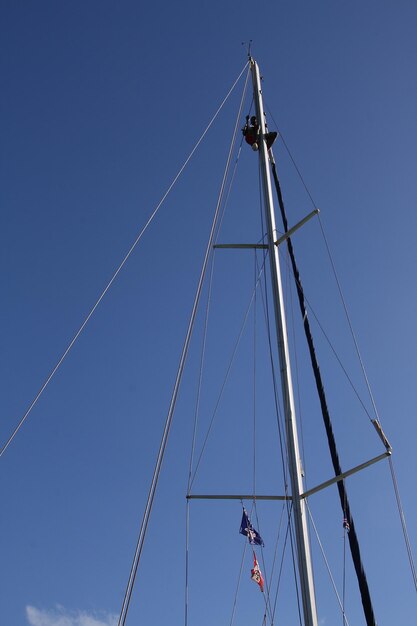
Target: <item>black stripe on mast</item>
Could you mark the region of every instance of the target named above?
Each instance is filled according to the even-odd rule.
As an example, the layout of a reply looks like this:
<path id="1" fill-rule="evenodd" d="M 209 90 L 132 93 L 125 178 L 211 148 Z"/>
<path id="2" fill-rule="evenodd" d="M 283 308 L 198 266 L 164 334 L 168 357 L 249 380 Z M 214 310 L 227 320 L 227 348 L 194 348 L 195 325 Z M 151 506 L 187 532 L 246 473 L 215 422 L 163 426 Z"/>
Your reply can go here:
<path id="1" fill-rule="evenodd" d="M 299 302 L 302 317 L 318 394 L 330 452 L 334 470 L 336 476 L 341 475 L 342 471 L 336 446 L 335 438 L 329 413 L 322 379 L 316 355 L 305 302 L 303 290 L 292 244 L 291 238 L 288 237 L 287 241 Z M 367 626 L 377 626 L 375 618 L 367 580 L 361 558 L 359 544 L 350 508 L 344 480 L 340 480 L 337 484 L 343 515 L 348 521 L 350 528 L 348 535 L 351 554 L 357 577 Z M 271 161 L 274 180 L 285 233 L 288 233 L 288 224 L 282 194 L 275 163 L 272 157 Z"/>

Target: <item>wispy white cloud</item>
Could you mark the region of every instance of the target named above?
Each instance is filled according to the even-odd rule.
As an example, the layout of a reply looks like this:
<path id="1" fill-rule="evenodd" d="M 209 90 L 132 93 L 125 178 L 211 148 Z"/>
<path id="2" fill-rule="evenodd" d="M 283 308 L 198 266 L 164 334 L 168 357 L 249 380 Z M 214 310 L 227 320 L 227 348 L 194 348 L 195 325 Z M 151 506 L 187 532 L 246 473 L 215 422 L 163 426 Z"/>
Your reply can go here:
<path id="1" fill-rule="evenodd" d="M 30 605 L 26 607 L 26 616 L 30 626 L 116 626 L 118 619 L 117 615 L 104 613 L 88 613 L 84 611 L 67 611 L 63 606 L 58 606 L 54 609 L 46 610 L 42 610 Z"/>

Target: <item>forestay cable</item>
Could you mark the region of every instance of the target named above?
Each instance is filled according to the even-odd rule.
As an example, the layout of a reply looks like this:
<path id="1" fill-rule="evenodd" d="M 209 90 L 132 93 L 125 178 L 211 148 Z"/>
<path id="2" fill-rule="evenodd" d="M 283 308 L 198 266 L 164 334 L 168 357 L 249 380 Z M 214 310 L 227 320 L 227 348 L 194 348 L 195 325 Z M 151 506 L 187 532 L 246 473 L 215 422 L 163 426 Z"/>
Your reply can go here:
<path id="1" fill-rule="evenodd" d="M 206 128 L 200 137 L 162 197 L 128 251 L 90 311 L 64 352 L 44 382 L 16 427 L 0 450 L 0 458 L 12 442 L 56 373 L 69 353 L 97 308 L 110 288 L 131 255 L 160 208 L 186 167 L 231 94 L 249 64 L 247 62 L 244 67 L 214 114 Z"/>

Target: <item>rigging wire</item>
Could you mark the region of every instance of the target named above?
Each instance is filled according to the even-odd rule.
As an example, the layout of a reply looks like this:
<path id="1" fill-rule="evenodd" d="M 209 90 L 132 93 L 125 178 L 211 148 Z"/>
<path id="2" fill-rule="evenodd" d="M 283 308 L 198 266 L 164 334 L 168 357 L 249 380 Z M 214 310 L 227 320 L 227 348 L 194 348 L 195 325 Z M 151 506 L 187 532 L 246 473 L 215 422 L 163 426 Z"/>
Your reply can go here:
<path id="1" fill-rule="evenodd" d="M 174 186 L 196 151 L 202 141 L 214 122 L 248 66 L 248 63 L 246 63 L 209 122 L 207 126 L 173 179 L 166 191 L 144 225 L 123 259 L 113 274 L 109 281 L 82 323 L 60 358 L 49 374 L 17 425 L 9 437 L 0 450 L 0 456 L 1 458 L 16 436 L 31 412 L 76 342 L 99 305 L 109 290 L 141 239 Z M 245 89 L 248 79 L 248 75 L 246 76 Z"/>
<path id="2" fill-rule="evenodd" d="M 293 530 L 294 519 L 291 517 L 290 532 L 290 541 L 292 560 L 295 585 L 297 601 L 298 614 L 300 626 L 302 626 L 301 602 L 299 586 L 299 583 L 297 575 L 296 562 L 294 542 L 293 534 L 295 534 L 295 530 Z"/>
<path id="3" fill-rule="evenodd" d="M 253 493 L 256 494 L 256 335 L 256 307 L 256 295 L 257 287 L 260 282 L 260 278 L 263 270 L 263 266 L 257 271 L 258 267 L 256 249 L 254 252 L 254 285 L 252 301 L 254 302 L 254 317 L 253 346 L 254 359 L 253 374 L 253 384 L 254 388 L 253 395 L 253 443 L 254 447 L 253 452 Z M 270 591 L 268 581 L 266 574 L 266 569 L 263 552 L 261 550 L 263 567 L 267 592 L 264 596 L 265 602 L 264 624 L 268 613 L 271 624 L 273 624 L 273 618 L 272 609 L 270 601 Z M 260 528 L 256 504 L 256 499 L 254 499 L 252 506 L 255 510 L 256 516 L 258 521 L 257 524 Z M 235 612 L 237 597 L 235 597 L 232 613 L 231 623 L 233 622 Z"/>
<path id="4" fill-rule="evenodd" d="M 200 362 L 199 375 L 194 420 L 188 479 L 187 490 L 187 496 L 190 495 L 191 489 L 193 461 L 195 452 L 197 430 L 197 426 L 199 414 L 205 356 L 207 335 L 209 312 L 210 308 L 214 271 L 215 254 L 211 254 L 211 266 L 206 308 L 203 333 L 203 338 Z M 190 501 L 187 497 L 186 508 L 186 562 L 185 601 L 185 626 L 188 624 L 188 591 L 189 569 L 189 519 Z M 243 138 L 241 139 L 234 167 L 222 211 L 219 221 L 219 225 L 215 237 L 215 241 L 217 241 L 223 220 L 233 182 L 235 177 L 240 156 Z"/>
<path id="5" fill-rule="evenodd" d="M 344 297 L 340 282 L 337 274 L 336 269 L 325 233 L 322 221 L 320 217 L 320 213 L 318 213 L 319 223 L 325 245 L 339 293 L 356 351 L 361 368 L 376 418 L 379 419 L 376 405 L 362 358 L 359 347 Z M 279 132 L 279 136 L 302 184 L 311 202 L 314 209 L 317 209 L 317 205 L 288 146 L 283 135 L 279 129 L 269 109 L 268 110 L 270 115 Z M 319 324 L 322 331 L 353 389 L 371 422 L 371 417 L 352 382 L 335 350 L 329 339 L 320 324 L 314 312 L 312 311 L 314 316 Z"/>
<path id="6" fill-rule="evenodd" d="M 301 182 L 306 192 L 309 197 L 313 207 L 316 210 L 317 206 L 308 187 L 294 158 L 286 142 L 284 137 L 277 124 L 273 116 L 271 111 L 267 105 L 266 108 L 270 117 L 274 123 L 277 130 L 280 138 L 294 167 Z"/>
<path id="7" fill-rule="evenodd" d="M 381 423 L 373 393 L 369 381 L 353 328 L 350 317 L 337 274 L 334 262 L 331 254 L 329 245 L 325 234 L 323 225 L 319 214 L 319 223 L 334 275 L 351 334 L 355 347 L 357 355 L 362 371 L 375 416 L 375 421 L 370 418 L 372 423 Z M 398 484 L 395 473 L 393 462 L 391 457 L 389 457 L 390 470 L 395 496 L 408 557 L 411 573 L 416 591 L 417 591 L 417 574 L 408 533 L 406 525 L 404 512 L 401 501 L 399 491 Z"/>
<path id="8" fill-rule="evenodd" d="M 403 509 L 402 505 L 396 476 L 392 459 L 391 455 L 389 458 L 389 463 L 395 494 L 396 499 L 405 542 L 411 571 L 414 585 L 417 592 L 417 577 L 416 570 L 413 557 L 411 545 L 406 525 L 405 515 Z"/>
<path id="9" fill-rule="evenodd" d="M 265 294 L 264 309 L 266 321 L 269 351 L 273 383 L 275 405 L 280 444 L 280 448 L 283 471 L 285 495 L 288 495 L 288 467 L 289 463 L 287 445 L 282 442 L 286 441 L 286 431 L 282 412 L 280 410 L 278 391 L 273 355 L 271 335 L 271 325 L 269 313 L 268 292 L 266 277 L 266 273 L 264 273 L 264 283 Z M 292 558 L 294 579 L 296 592 L 298 613 L 300 626 L 302 624 L 300 595 L 296 567 L 295 549 L 292 524 L 289 527 L 291 552 Z M 287 514 L 289 522 L 291 519 L 292 503 L 286 500 Z M 264 251 L 264 263 L 265 263 L 268 251 Z M 260 177 L 260 167 L 259 170 L 259 187 L 261 190 Z M 262 224 L 263 226 L 263 212 L 261 208 Z M 262 208 L 263 199 L 261 194 L 261 206 Z"/>
<path id="10" fill-rule="evenodd" d="M 268 293 L 266 274 L 264 271 L 264 289 L 265 295 L 263 301 L 264 312 L 266 323 L 269 354 L 272 374 L 274 398 L 280 446 L 284 484 L 285 495 L 288 495 L 288 468 L 289 462 L 286 441 L 286 432 L 282 410 L 280 410 L 278 388 L 273 355 L 271 335 L 271 324 L 269 312 Z M 295 562 L 296 563 L 293 531 L 291 524 L 290 526 L 290 541 L 294 578 L 297 600 L 297 604 L 300 626 L 302 623 L 300 593 Z M 259 163 L 259 174 L 258 181 L 260 193 L 260 207 L 262 230 L 264 232 L 263 210 L 262 212 L 264 198 L 262 197 L 261 188 L 262 186 L 260 181 L 261 177 Z M 289 500 L 286 500 L 287 514 L 289 521 L 291 518 L 292 504 L 290 505 Z M 263 250 L 263 261 L 264 265 L 268 254 L 268 250 Z"/>
<path id="11" fill-rule="evenodd" d="M 277 586 L 275 594 L 273 609 L 273 616 L 275 620 L 275 616 L 277 605 L 278 597 L 280 585 L 282 575 L 285 556 L 290 527 L 290 520 L 287 519 L 287 524 L 283 547 L 282 552 L 281 560 L 278 575 Z M 282 519 L 285 508 L 285 503 L 282 508 L 280 524 Z M 277 540 L 275 553 L 277 550 L 278 540 Z"/>
<path id="12" fill-rule="evenodd" d="M 268 347 L 272 376 L 274 401 L 276 414 L 282 464 L 282 468 L 284 481 L 284 492 L 287 497 L 288 493 L 288 457 L 283 451 L 286 450 L 285 427 L 283 423 L 282 411 L 280 409 L 278 388 L 275 370 L 275 366 L 272 347 L 270 318 L 269 311 L 268 292 L 267 285 L 266 272 L 264 272 L 264 289 L 261 293 L 266 326 L 267 330 Z M 264 251 L 263 258 L 263 266 L 265 266 L 266 260 L 268 255 L 268 251 Z"/>
<path id="13" fill-rule="evenodd" d="M 265 562 L 263 546 L 261 546 L 261 556 L 263 576 L 266 589 L 266 593 L 263 593 L 265 604 L 265 613 L 269 618 L 271 626 L 273 626 L 273 621 L 272 608 L 270 598 L 270 594 L 271 582 L 267 573 L 266 562 Z M 257 526 L 262 533 L 262 531 L 257 509 L 256 499 L 255 496 L 252 503 L 251 514 L 252 518 L 252 512 L 254 509 L 256 520 Z M 264 619 L 266 619 L 265 615 Z"/>
<path id="14" fill-rule="evenodd" d="M 264 271 L 265 287 L 265 295 L 263 301 L 264 313 L 266 320 L 269 353 L 271 366 L 275 406 L 279 439 L 282 464 L 284 483 L 284 492 L 287 497 L 288 494 L 288 453 L 284 454 L 284 450 L 287 452 L 285 441 L 285 429 L 282 423 L 283 419 L 278 400 L 278 393 L 273 354 L 271 336 L 269 310 L 265 272 Z M 297 598 L 297 602 L 300 626 L 302 625 L 301 607 L 296 569 L 295 564 L 295 552 L 292 526 L 290 525 L 289 530 L 291 551 L 295 584 Z M 285 502 L 288 520 L 291 519 L 292 504 L 289 503 L 289 498 Z M 265 254 L 263 261 L 264 265 L 267 255 Z"/>
<path id="15" fill-rule="evenodd" d="M 266 616 L 268 615 L 271 626 L 273 626 L 273 622 L 272 609 L 270 601 L 270 584 L 268 579 L 265 560 L 264 555 L 263 547 L 262 544 L 260 548 L 261 554 L 262 567 L 264 582 L 267 593 L 263 592 L 263 597 L 265 605 L 264 624 L 266 620 Z M 253 511 L 255 512 L 256 522 L 258 528 L 262 532 L 258 514 L 256 501 L 256 497 L 253 498 L 250 512 L 250 516 L 252 519 Z M 253 555 L 255 558 L 255 552 L 253 548 Z"/>
<path id="16" fill-rule="evenodd" d="M 375 417 L 377 422 L 381 423 L 376 403 L 356 336 L 338 276 L 328 241 L 320 215 L 318 214 L 320 228 L 339 293 L 360 366 Z M 417 574 L 405 519 L 405 516 L 400 497 L 397 479 L 396 478 L 392 457 L 389 458 L 390 471 L 398 510 L 412 576 L 415 588 L 417 592 Z M 366 407 L 328 337 L 321 325 L 306 297 L 306 301 L 316 320 L 323 334 L 335 355 L 338 362 L 358 399 L 370 421 L 374 422 Z M 279 131 L 280 137 L 284 146 L 306 192 L 309 197 L 314 208 L 318 208 L 295 160 L 281 132 Z M 271 117 L 278 130 L 277 125 L 269 109 L 268 110 Z"/>
<path id="17" fill-rule="evenodd" d="M 199 376 L 195 411 L 191 450 L 190 456 L 188 481 L 187 490 L 187 496 L 190 494 L 190 490 L 193 462 L 195 450 L 195 446 L 200 403 L 202 382 L 206 345 L 208 321 L 214 272 L 214 264 L 215 256 L 211 255 L 211 267 L 204 323 L 203 338 L 200 361 Z M 188 599 L 189 577 L 189 538 L 190 516 L 190 501 L 187 497 L 186 501 L 186 536 L 185 559 L 185 609 L 184 613 L 185 621 L 185 626 L 188 626 Z"/>
<path id="18" fill-rule="evenodd" d="M 283 453 L 287 449 L 285 441 L 285 428 L 278 398 L 279 398 L 272 347 L 271 334 L 271 326 L 269 313 L 268 294 L 268 289 L 267 285 L 266 272 L 263 273 L 264 281 L 264 290 L 261 289 L 261 295 L 267 333 L 269 355 L 271 368 L 273 387 L 273 392 L 277 422 L 284 483 L 284 492 L 287 497 L 288 493 L 288 456 Z M 258 173 L 259 203 L 260 211 L 261 233 L 265 233 L 264 215 L 261 179 L 261 169 L 259 162 Z M 268 255 L 269 251 L 264 249 L 262 265 L 264 268 Z M 286 503 L 288 516 L 290 515 L 288 501 Z M 264 240 L 267 234 L 264 234 L 262 240 Z"/>
<path id="19" fill-rule="evenodd" d="M 275 595 L 273 614 L 274 620 L 277 607 L 278 595 L 283 569 L 285 553 L 288 540 L 288 537 L 290 537 L 290 541 L 292 557 L 292 562 L 294 574 L 295 582 L 295 586 L 297 598 L 297 605 L 299 622 L 300 626 L 302 626 L 301 606 L 300 602 L 298 584 L 296 573 L 296 568 L 295 564 L 294 551 L 292 544 L 292 502 L 291 503 L 289 513 L 289 517 L 287 521 L 287 528 L 285 537 L 279 573 L 278 578 L 277 587 Z"/>
<path id="20" fill-rule="evenodd" d="M 376 419 L 380 421 L 376 405 L 367 374 L 361 354 L 355 332 L 354 331 L 350 316 L 338 276 L 335 265 L 325 233 L 322 221 L 318 213 L 319 224 L 334 276 L 346 318 L 352 338 L 365 382 Z"/>
<path id="21" fill-rule="evenodd" d="M 368 417 L 371 422 L 372 418 L 353 381 L 345 367 L 332 342 L 321 323 L 316 313 L 307 297 L 305 295 L 305 301 L 317 324 L 323 336 L 328 344 L 340 367 L 343 373 L 357 398 L 365 413 Z M 297 287 L 299 286 L 299 281 L 297 277 L 294 277 Z"/>
<path id="22" fill-rule="evenodd" d="M 195 452 L 197 429 L 199 414 L 201 396 L 203 376 L 205 357 L 207 338 L 208 322 L 213 282 L 214 268 L 215 255 L 212 255 L 212 259 L 206 307 L 203 332 L 203 337 L 200 360 L 198 384 L 195 410 L 194 413 L 194 422 L 189 467 L 187 491 L 187 496 L 190 495 L 193 463 Z"/>
<path id="23" fill-rule="evenodd" d="M 295 327 L 294 303 L 292 282 L 288 280 L 287 290 L 288 294 L 288 298 L 290 306 L 286 307 L 286 310 L 290 309 L 291 315 L 293 342 L 293 351 L 295 367 L 298 407 L 297 412 L 298 422 L 300 426 L 301 450 L 302 454 L 301 459 L 301 466 L 305 491 L 308 487 L 307 468 L 304 441 L 303 417 L 301 397 L 301 387 L 300 383 L 297 346 Z M 285 256 L 280 248 L 278 248 L 279 255 L 284 261 L 286 265 L 289 279 L 290 270 L 289 253 L 287 246 Z M 314 564 L 312 560 L 311 565 L 313 569 L 313 578 L 314 576 Z M 311 522 L 308 517 L 308 522 Z"/>
<path id="24" fill-rule="evenodd" d="M 302 454 L 302 467 L 304 475 L 304 485 L 306 490 L 308 486 L 306 458 L 304 440 L 303 417 L 301 394 L 301 389 L 297 345 L 295 328 L 294 301 L 292 281 L 288 280 L 288 286 L 289 300 L 290 306 L 288 307 L 291 312 L 291 320 L 292 338 L 294 359 L 297 396 L 297 414 L 300 427 L 301 450 Z M 288 250 L 285 256 L 285 262 L 289 273 L 290 267 L 288 256 Z"/>
<path id="25" fill-rule="evenodd" d="M 233 603 L 231 616 L 229 626 L 233 626 L 236 611 L 238 594 L 239 592 L 241 580 L 243 569 L 244 561 L 246 553 L 247 546 L 247 542 L 245 540 L 242 556 L 236 588 L 234 599 Z"/>
<path id="26" fill-rule="evenodd" d="M 185 549 L 185 578 L 184 601 L 184 622 L 185 626 L 189 625 L 188 624 L 189 586 L 189 539 L 190 517 L 190 503 L 188 499 L 186 499 L 186 518 L 185 541 L 186 542 Z"/>
<path id="27" fill-rule="evenodd" d="M 223 222 L 231 191 L 233 187 L 234 181 L 237 171 L 237 167 L 239 163 L 241 154 L 243 139 L 243 134 L 242 136 L 237 153 L 233 170 L 229 183 L 228 188 L 223 205 L 222 213 L 220 218 L 219 223 L 215 237 L 215 242 L 217 243 Z"/>
<path id="28" fill-rule="evenodd" d="M 343 623 L 342 621 L 343 626 L 348 626 L 347 623 L 345 608 L 346 606 L 346 547 L 347 529 L 344 525 L 343 532 L 343 570 L 342 593 L 342 617 Z"/>
<path id="29" fill-rule="evenodd" d="M 258 274 L 257 269 L 257 252 L 254 248 L 254 287 L 255 293 L 254 304 L 253 327 L 253 492 L 254 496 L 253 505 L 257 521 L 257 527 L 260 528 L 260 524 L 255 496 L 256 492 L 256 405 L 256 367 L 257 345 L 257 287 L 258 283 L 257 278 Z M 273 626 L 273 619 L 272 608 L 270 598 L 270 590 L 272 581 L 270 581 L 267 572 L 263 549 L 261 549 L 261 557 L 266 589 L 266 594 L 264 593 L 265 606 L 264 623 L 268 614 L 271 626 Z"/>
<path id="30" fill-rule="evenodd" d="M 306 498 L 307 511 L 308 510 L 310 520 L 315 533 L 318 544 L 321 551 L 324 562 L 332 584 L 340 609 L 345 620 L 346 626 L 350 626 L 346 616 L 344 609 L 344 603 L 341 599 L 339 594 L 337 588 L 330 566 L 326 555 L 316 526 L 310 509 Z"/>
<path id="31" fill-rule="evenodd" d="M 273 581 L 277 559 L 278 548 L 281 531 L 285 508 L 285 503 L 283 503 L 279 520 L 277 533 L 277 537 L 275 542 L 275 546 L 272 563 L 270 576 L 271 586 Z M 284 540 L 284 544 L 282 552 L 280 569 L 279 570 L 277 584 L 275 594 L 275 598 L 274 605 L 272 611 L 272 622 L 275 618 L 276 603 L 280 585 L 281 575 L 282 570 L 287 538 L 288 536 L 288 522 L 286 535 Z"/>
<path id="32" fill-rule="evenodd" d="M 255 294 L 254 303 L 253 326 L 253 494 L 256 494 L 256 367 L 257 345 L 256 341 L 257 337 L 256 333 L 257 329 L 257 298 L 256 294 L 257 290 L 257 266 L 256 249 L 254 249 L 254 288 Z"/>
<path id="33" fill-rule="evenodd" d="M 287 497 L 288 493 L 288 466 L 289 462 L 287 448 L 285 441 L 285 427 L 283 423 L 283 418 L 278 399 L 278 390 L 273 355 L 271 335 L 271 326 L 269 312 L 268 293 L 266 277 L 266 272 L 264 272 L 264 285 L 265 295 L 263 300 L 264 313 L 266 321 L 269 354 L 272 374 L 275 407 L 276 413 L 283 473 L 284 483 L 284 492 Z M 292 559 L 298 611 L 300 626 L 302 624 L 300 595 L 295 562 L 295 551 L 292 525 L 289 526 L 290 542 Z M 285 502 L 287 510 L 287 515 L 289 522 L 291 518 L 292 504 L 288 499 Z M 263 263 L 265 264 L 268 252 L 264 251 Z"/>
<path id="34" fill-rule="evenodd" d="M 256 373 L 257 341 L 257 274 L 257 252 L 254 248 L 254 281 L 255 295 L 254 304 L 253 327 L 253 494 L 256 495 L 256 408 Z M 270 588 L 271 582 L 267 573 L 263 549 L 261 547 L 261 557 L 266 589 L 266 594 L 264 594 L 265 608 L 263 619 L 265 625 L 268 614 L 271 626 L 273 626 L 273 617 L 270 599 Z M 256 500 L 254 500 L 253 504 L 257 521 L 257 525 L 260 529 Z"/>
<path id="35" fill-rule="evenodd" d="M 338 276 L 320 215 L 318 214 L 320 228 L 339 293 L 358 359 L 377 423 L 381 423 L 377 407 L 356 336 Z M 417 574 L 405 519 L 404 511 L 402 505 L 399 492 L 398 484 L 395 473 L 392 457 L 389 457 L 390 471 L 403 533 L 405 543 L 412 576 L 415 588 L 417 592 Z M 370 421 L 374 423 L 360 396 L 330 341 L 320 323 L 306 297 L 306 301 L 327 341 L 335 355 L 337 360 L 354 391 Z M 305 190 L 311 201 L 314 208 L 318 208 L 296 162 L 291 153 L 283 135 L 279 132 L 281 139 Z M 271 118 L 278 127 L 270 111 Z"/>
<path id="36" fill-rule="evenodd" d="M 190 495 L 192 472 L 197 430 L 197 424 L 199 415 L 201 394 L 205 357 L 205 351 L 207 338 L 208 322 L 214 273 L 214 268 L 215 254 L 212 254 L 211 268 L 206 307 L 205 319 L 204 323 L 202 348 L 200 360 L 199 375 L 197 392 L 196 405 L 194 415 L 194 423 L 189 468 L 189 475 L 187 489 L 187 495 Z M 243 138 L 242 138 L 239 147 L 233 171 L 226 196 L 215 237 L 215 242 L 217 242 L 221 228 L 233 183 L 236 173 L 240 157 Z"/>
<path id="37" fill-rule="evenodd" d="M 246 309 L 240 329 L 226 370 L 225 376 L 218 395 L 210 422 L 199 454 L 190 485 L 190 490 L 194 482 L 202 459 L 202 457 L 215 419 L 215 418 L 229 377 L 236 355 L 248 318 L 254 300 L 255 294 L 253 291 L 248 305 Z M 258 279 L 260 281 L 260 275 Z"/>
<path id="38" fill-rule="evenodd" d="M 187 491 L 187 496 L 189 496 L 191 491 L 193 461 L 195 452 L 198 419 L 199 415 L 201 394 L 206 347 L 208 323 L 214 272 L 215 254 L 211 254 L 211 266 L 206 307 L 204 323 L 202 347 L 201 351 L 199 373 L 193 430 L 189 467 Z M 185 626 L 188 626 L 188 598 L 189 576 L 189 536 L 190 514 L 190 499 L 186 498 L 186 537 L 185 580 Z M 220 231 L 231 188 L 236 171 L 237 165 L 239 160 L 242 142 L 241 141 L 239 148 L 231 181 L 219 222 L 219 227 L 216 236 L 216 241 Z"/>
<path id="39" fill-rule="evenodd" d="M 278 584 L 274 608 L 272 606 L 270 597 L 272 580 L 277 550 L 282 519 L 282 515 L 279 525 L 273 565 L 272 567 L 270 581 L 268 581 L 267 571 L 263 551 L 261 551 L 262 562 L 267 592 L 265 597 L 266 609 L 264 620 L 266 619 L 266 614 L 269 613 L 271 626 L 274 622 L 277 596 L 279 587 L 279 581 Z M 291 515 L 292 505 L 287 500 L 283 506 L 282 513 L 287 506 L 288 522 L 286 541 L 289 533 L 290 538 L 292 558 L 297 592 L 297 601 L 300 624 L 301 624 L 301 615 L 300 600 L 298 594 L 298 587 L 295 569 L 295 562 L 291 523 Z M 273 363 L 270 327 L 269 320 L 269 316 L 266 312 L 268 308 L 264 300 L 262 300 L 263 304 L 267 329 L 268 340 L 270 348 L 271 362 Z M 279 418 L 281 414 L 277 398 L 276 383 L 274 368 L 272 367 L 273 371 L 273 375 L 275 392 L 274 396 L 276 401 L 277 414 L 278 420 L 278 426 L 280 429 Z M 258 528 L 260 528 L 260 523 L 255 499 L 253 505 L 257 521 Z M 268 256 L 264 252 L 263 267 Z M 282 446 L 281 451 L 281 455 L 284 459 L 283 451 Z M 257 263 L 256 250 L 255 252 L 255 262 Z M 265 279 L 265 272 L 263 272 L 264 277 Z M 287 487 L 285 492 L 288 493 Z M 285 557 L 283 553 L 282 559 Z M 265 291 L 267 292 L 266 284 Z M 263 296 L 262 288 L 261 295 Z M 253 493 L 256 493 L 255 488 Z"/>
<path id="40" fill-rule="evenodd" d="M 350 316 L 337 273 L 334 261 L 331 253 L 329 244 L 325 233 L 323 224 L 319 213 L 318 215 L 320 228 L 333 272 L 346 318 L 350 331 L 360 365 L 367 389 L 370 400 L 372 405 L 376 420 L 380 422 L 378 411 L 372 390 L 369 381 L 356 336 L 353 327 Z"/>
<path id="41" fill-rule="evenodd" d="M 325 392 L 315 349 L 304 299 L 304 295 L 295 258 L 291 237 L 287 238 L 287 243 L 294 275 L 298 277 L 297 290 L 300 310 L 309 351 L 311 363 L 321 408 L 322 415 L 328 441 L 329 450 L 335 475 L 339 476 L 342 472 L 326 398 Z M 359 544 L 346 492 L 345 481 L 341 480 L 337 484 L 341 507 L 347 518 L 350 526 L 349 543 L 359 586 L 365 618 L 368 626 L 375 626 L 376 622 L 366 576 L 362 562 Z M 288 232 L 288 223 L 283 198 L 274 160 L 271 150 L 271 163 L 278 201 L 285 232 Z"/>
<path id="42" fill-rule="evenodd" d="M 204 364 L 205 354 L 205 347 L 207 335 L 209 309 L 210 305 L 214 271 L 214 263 L 215 253 L 212 256 L 212 267 L 209 284 L 207 305 L 206 306 L 206 313 L 203 334 L 203 346 L 200 361 L 200 366 L 194 422 L 192 442 L 191 453 L 189 467 L 189 475 L 187 489 L 187 495 L 190 495 L 192 483 L 195 477 L 196 469 L 193 478 L 192 475 L 192 471 L 195 448 L 197 429 L 197 424 L 199 413 L 200 400 L 202 384 Z M 237 169 L 240 157 L 243 138 L 242 138 L 239 147 L 233 171 L 224 203 L 215 237 L 215 242 L 217 242 L 223 221 L 226 209 L 233 184 Z"/>
<path id="43" fill-rule="evenodd" d="M 281 210 L 283 220 L 284 224 L 284 229 L 286 233 L 288 230 L 281 192 L 277 176 L 275 167 L 275 163 L 272 156 L 272 166 L 278 198 Z M 293 257 L 291 239 L 290 241 L 290 237 L 287 242 L 287 246 L 290 253 L 294 276 L 296 281 L 300 302 L 301 307 L 301 297 L 304 301 L 304 296 L 302 288 L 299 282 L 298 271 L 295 265 L 295 261 Z M 316 205 L 308 188 L 295 161 L 290 152 L 284 138 L 281 136 L 282 140 L 285 147 L 295 168 L 304 187 L 312 203 L 314 208 L 316 208 Z M 368 385 L 368 380 L 365 372 L 362 360 L 359 355 L 359 357 L 365 379 Z M 306 317 L 306 310 L 304 306 L 304 325 L 308 324 Z M 354 341 L 358 353 L 358 348 L 355 336 Z M 353 332 L 352 325 L 350 324 L 351 332 Z M 370 615 L 371 622 L 373 620 L 373 616 Z M 348 315 L 346 306 L 345 311 L 346 315 Z M 365 407 L 364 408 L 369 417 L 369 415 Z M 334 271 L 335 271 L 334 265 L 332 264 Z M 307 328 L 306 330 L 307 337 L 308 339 Z M 360 397 L 359 399 L 364 407 Z M 349 324 L 351 320 L 348 318 Z M 366 586 L 366 578 L 364 583 Z M 320 387 L 322 387 L 321 382 L 320 383 Z M 370 610 L 372 613 L 372 606 Z M 341 486 L 338 485 L 340 490 Z M 353 387 L 356 393 L 357 393 L 354 387 Z M 354 537 L 351 538 L 353 541 Z M 339 290 L 339 291 L 341 295 L 341 291 Z M 345 301 L 342 299 L 343 303 Z M 313 359 L 315 360 L 315 355 Z M 370 607 L 368 605 L 367 609 Z M 316 368 L 313 369 L 316 371 Z M 271 114 L 272 120 L 273 118 Z M 327 414 L 327 408 L 326 411 Z M 324 418 L 324 412 L 323 415 Z M 356 561 L 355 564 L 356 567 Z"/>
<path id="44" fill-rule="evenodd" d="M 210 233 L 205 253 L 188 326 L 178 367 L 175 381 L 158 454 L 143 516 L 133 560 L 119 617 L 118 626 L 124 626 L 130 604 L 131 597 L 149 520 L 161 468 L 171 426 L 180 384 L 184 369 L 201 294 L 219 218 L 221 206 L 223 201 L 226 182 L 236 138 L 240 118 L 249 75 L 248 70 L 229 150 L 224 173 L 219 192 Z"/>
<path id="45" fill-rule="evenodd" d="M 361 354 L 356 336 L 343 293 L 329 245 L 319 213 L 318 214 L 319 224 L 324 242 L 338 290 L 347 321 L 353 341 L 358 359 L 370 399 L 376 418 L 379 422 L 379 417 L 378 412 L 363 360 Z M 278 130 L 282 142 L 303 186 L 311 202 L 314 209 L 318 209 L 315 201 L 290 150 L 269 109 L 268 110 L 272 119 Z M 366 409 L 365 410 L 370 420 L 373 420 Z"/>
<path id="46" fill-rule="evenodd" d="M 311 304 L 306 297 L 305 300 L 317 323 L 322 333 L 330 347 L 343 372 L 370 421 L 372 421 L 372 418 L 353 382 L 344 366 L 331 341 L 320 322 Z M 298 175 L 303 186 L 312 203 L 314 209 L 318 208 L 307 186 L 299 168 L 281 132 L 278 130 L 280 138 Z M 362 363 L 365 380 L 367 383 L 368 381 L 366 373 L 363 363 Z M 278 127 L 269 109 L 268 110 L 276 127 Z M 322 223 L 320 219 L 320 214 L 318 214 L 320 226 Z M 297 284 L 298 284 L 298 278 L 294 277 Z M 288 265 L 288 260 L 286 257 L 285 261 Z M 328 254 L 330 254 L 330 250 L 328 246 Z M 333 264 L 333 270 L 335 274 L 335 268 Z M 335 280 L 338 282 L 337 275 Z M 355 336 L 354 339 L 356 341 Z"/>
<path id="47" fill-rule="evenodd" d="M 205 316 L 203 334 L 203 338 L 200 362 L 199 375 L 196 402 L 194 417 L 194 422 L 189 467 L 187 490 L 187 496 L 190 496 L 191 488 L 193 462 L 195 451 L 198 418 L 199 414 L 202 384 L 204 367 L 206 346 L 208 323 L 214 272 L 215 254 L 211 254 L 211 266 Z M 188 497 L 186 500 L 186 546 L 185 569 L 185 609 L 184 613 L 185 619 L 185 626 L 188 626 L 188 593 L 189 571 L 189 535 L 190 513 L 190 501 Z M 217 241 L 221 228 L 234 179 L 236 174 L 238 162 L 240 158 L 243 138 L 242 136 L 238 150 L 233 171 L 224 203 L 215 237 L 215 241 Z"/>

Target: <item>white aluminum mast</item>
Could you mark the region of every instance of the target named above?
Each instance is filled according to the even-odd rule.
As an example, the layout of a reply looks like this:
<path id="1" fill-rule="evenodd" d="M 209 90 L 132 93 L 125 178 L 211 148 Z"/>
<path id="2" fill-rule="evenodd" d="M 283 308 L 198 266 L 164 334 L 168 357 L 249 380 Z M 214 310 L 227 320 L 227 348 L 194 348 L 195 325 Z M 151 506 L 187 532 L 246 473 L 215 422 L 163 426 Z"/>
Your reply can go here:
<path id="1" fill-rule="evenodd" d="M 278 246 L 274 244 L 278 237 L 275 224 L 275 217 L 271 186 L 268 151 L 265 139 L 266 130 L 259 68 L 254 60 L 250 58 L 253 86 L 254 99 L 260 136 L 258 141 L 267 228 L 270 264 L 280 367 L 281 383 L 285 416 L 290 478 L 298 562 L 298 566 L 305 626 L 318 626 L 317 615 L 307 522 L 307 512 L 305 500 L 300 496 L 304 492 L 295 412 L 285 315 L 280 268 Z"/>

